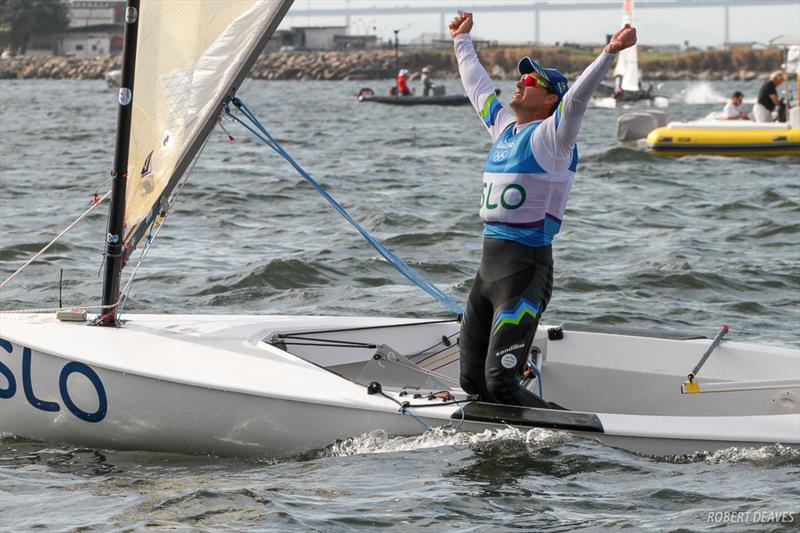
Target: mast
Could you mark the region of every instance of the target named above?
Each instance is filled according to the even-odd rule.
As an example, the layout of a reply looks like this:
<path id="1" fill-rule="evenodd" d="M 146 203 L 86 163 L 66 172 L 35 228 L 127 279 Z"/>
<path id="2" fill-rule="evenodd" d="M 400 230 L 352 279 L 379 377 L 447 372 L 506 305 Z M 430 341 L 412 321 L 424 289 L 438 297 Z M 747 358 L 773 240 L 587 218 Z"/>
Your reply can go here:
<path id="1" fill-rule="evenodd" d="M 127 0 L 125 22 L 121 86 L 119 90 L 115 150 L 111 201 L 106 239 L 104 282 L 103 287 L 101 316 L 96 323 L 102 326 L 116 326 L 117 302 L 119 298 L 120 278 L 124 260 L 124 221 L 132 108 L 140 0 Z"/>

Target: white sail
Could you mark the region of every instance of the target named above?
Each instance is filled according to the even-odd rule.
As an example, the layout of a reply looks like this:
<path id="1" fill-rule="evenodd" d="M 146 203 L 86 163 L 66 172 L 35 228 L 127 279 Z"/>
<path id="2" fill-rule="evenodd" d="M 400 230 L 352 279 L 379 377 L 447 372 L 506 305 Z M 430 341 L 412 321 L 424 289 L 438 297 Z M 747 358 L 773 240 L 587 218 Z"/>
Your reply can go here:
<path id="1" fill-rule="evenodd" d="M 621 77 L 621 89 L 625 91 L 640 91 L 640 74 L 638 66 L 638 55 L 636 45 L 619 52 L 613 75 L 615 77 Z M 622 21 L 623 24 L 632 24 L 632 8 L 633 0 L 625 0 Z"/>
<path id="2" fill-rule="evenodd" d="M 170 193 L 209 133 L 225 99 L 231 94 L 233 85 L 240 81 L 291 5 L 292 0 L 238 0 L 234 2 L 215 0 L 142 0 L 140 5 L 126 199 L 124 239 L 130 252 L 160 209 L 159 205 Z"/>

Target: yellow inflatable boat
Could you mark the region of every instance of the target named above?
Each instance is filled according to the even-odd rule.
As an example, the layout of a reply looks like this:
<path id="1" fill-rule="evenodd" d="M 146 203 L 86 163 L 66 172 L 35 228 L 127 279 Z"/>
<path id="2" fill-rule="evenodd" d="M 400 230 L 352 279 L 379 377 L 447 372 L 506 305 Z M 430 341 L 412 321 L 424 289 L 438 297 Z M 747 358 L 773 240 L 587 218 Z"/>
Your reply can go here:
<path id="1" fill-rule="evenodd" d="M 748 121 L 712 120 L 705 119 L 696 121 L 682 122 L 671 122 L 663 127 L 656 128 L 647 135 L 645 147 L 647 151 L 655 155 L 674 156 L 700 155 L 743 156 L 774 156 L 791 155 L 800 156 L 800 128 L 792 127 L 787 123 L 756 123 Z"/>

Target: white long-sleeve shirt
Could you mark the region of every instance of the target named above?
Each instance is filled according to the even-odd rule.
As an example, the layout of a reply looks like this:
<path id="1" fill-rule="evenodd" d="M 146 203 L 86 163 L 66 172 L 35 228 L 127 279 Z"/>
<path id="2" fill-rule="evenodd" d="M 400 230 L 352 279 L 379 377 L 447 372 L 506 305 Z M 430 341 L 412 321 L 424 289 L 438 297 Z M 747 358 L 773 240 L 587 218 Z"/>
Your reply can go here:
<path id="1" fill-rule="evenodd" d="M 538 162 L 544 170 L 552 172 L 568 167 L 585 112 L 592 95 L 603 79 L 612 63 L 614 55 L 604 51 L 588 66 L 563 97 L 563 104 L 560 111 L 543 120 L 531 137 L 531 148 Z M 479 61 L 468 33 L 455 36 L 454 43 L 460 76 L 467 95 L 476 111 L 481 112 L 488 98 L 496 93 L 494 84 Z M 494 142 L 508 126 L 516 121 L 515 115 L 501 106 L 491 124 L 485 124 Z M 527 124 L 517 124 L 520 129 Z"/>

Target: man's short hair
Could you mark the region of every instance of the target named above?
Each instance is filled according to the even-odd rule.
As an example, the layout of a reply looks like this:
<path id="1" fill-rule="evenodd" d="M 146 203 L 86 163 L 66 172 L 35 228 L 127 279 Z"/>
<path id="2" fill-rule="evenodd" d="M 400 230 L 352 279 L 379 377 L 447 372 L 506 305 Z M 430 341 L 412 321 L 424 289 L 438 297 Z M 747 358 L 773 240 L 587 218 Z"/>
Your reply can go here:
<path id="1" fill-rule="evenodd" d="M 770 75 L 770 79 L 773 81 L 774 81 L 779 77 L 783 78 L 783 72 L 781 71 L 775 71 Z"/>
<path id="2" fill-rule="evenodd" d="M 744 94 L 740 91 L 736 91 L 732 93 L 731 98 L 737 98 L 742 97 L 743 99 Z"/>

